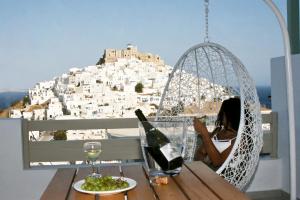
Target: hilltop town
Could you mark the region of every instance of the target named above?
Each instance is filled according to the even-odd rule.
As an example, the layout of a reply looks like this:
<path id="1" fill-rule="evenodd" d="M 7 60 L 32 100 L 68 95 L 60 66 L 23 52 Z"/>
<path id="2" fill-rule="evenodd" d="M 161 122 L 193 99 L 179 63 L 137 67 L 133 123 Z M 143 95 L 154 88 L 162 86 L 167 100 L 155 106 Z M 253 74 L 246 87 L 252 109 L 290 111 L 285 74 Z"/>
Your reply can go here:
<path id="1" fill-rule="evenodd" d="M 164 64 L 164 61 L 157 55 L 153 55 L 149 53 L 140 53 L 136 46 L 128 45 L 126 49 L 119 50 L 113 49 L 106 49 L 96 65 L 79 68 L 72 68 L 67 72 L 49 81 L 38 82 L 33 88 L 29 89 L 29 100 L 26 106 L 22 109 L 10 109 L 10 118 L 24 118 L 30 120 L 50 120 L 73 119 L 117 118 L 130 118 L 135 117 L 134 110 L 138 108 L 142 109 L 146 116 L 150 116 L 155 114 L 162 94 L 169 75 L 172 70 L 171 66 Z M 102 130 L 75 131 L 67 131 L 68 139 L 102 139 L 107 137 L 107 133 Z M 41 139 L 41 134 L 37 132 L 32 134 L 34 139 Z M 184 76 L 194 76 L 189 73 Z M 210 83 L 202 84 L 208 87 Z M 219 91 L 224 91 L 221 87 Z M 210 93 L 208 88 L 207 95 Z"/>

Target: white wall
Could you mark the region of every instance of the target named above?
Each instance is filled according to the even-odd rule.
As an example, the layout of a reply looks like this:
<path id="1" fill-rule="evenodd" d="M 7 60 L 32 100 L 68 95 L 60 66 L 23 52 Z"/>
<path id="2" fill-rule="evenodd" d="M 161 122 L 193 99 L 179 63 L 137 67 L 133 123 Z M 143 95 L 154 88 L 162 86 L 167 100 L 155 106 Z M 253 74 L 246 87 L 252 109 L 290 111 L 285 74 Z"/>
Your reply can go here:
<path id="1" fill-rule="evenodd" d="M 17 199 L 30 200 L 40 199 L 41 195 L 47 186 L 56 171 L 55 169 L 51 170 L 24 170 L 23 167 L 22 154 L 21 123 L 21 119 L 0 119 L 0 158 L 1 162 L 0 167 L 0 199 L 6 199 L 13 200 Z"/>
<path id="2" fill-rule="evenodd" d="M 282 172 L 281 174 L 282 168 L 282 160 L 280 159 L 263 159 L 261 158 L 254 176 L 246 191 L 249 192 L 263 191 L 274 190 L 278 190 L 282 189 Z"/>
<path id="3" fill-rule="evenodd" d="M 279 57 L 271 59 L 271 77 L 272 93 L 271 91 L 272 99 L 272 110 L 278 113 L 278 154 L 280 159 L 282 159 L 282 178 L 283 190 L 289 193 L 289 137 L 288 114 L 286 85 L 284 57 Z M 293 70 L 292 68 L 293 76 L 294 91 L 295 113 L 296 134 L 297 156 L 297 197 L 300 198 L 300 148 L 300 55 L 292 55 L 292 60 Z"/>

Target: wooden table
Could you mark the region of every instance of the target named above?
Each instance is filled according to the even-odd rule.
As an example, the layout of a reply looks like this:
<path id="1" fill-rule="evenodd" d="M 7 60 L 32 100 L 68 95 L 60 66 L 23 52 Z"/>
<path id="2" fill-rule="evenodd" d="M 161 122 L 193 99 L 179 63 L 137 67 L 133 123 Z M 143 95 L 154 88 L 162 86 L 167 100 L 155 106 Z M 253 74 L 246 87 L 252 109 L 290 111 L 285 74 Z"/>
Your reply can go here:
<path id="1" fill-rule="evenodd" d="M 247 196 L 231 185 L 200 161 L 184 164 L 182 171 L 178 176 L 169 178 L 169 183 L 166 185 L 150 185 L 143 168 L 141 165 L 121 166 L 124 176 L 131 178 L 137 181 L 137 187 L 127 192 L 127 200 L 153 200 L 157 199 L 162 200 L 220 200 L 250 200 Z M 82 179 L 87 175 L 91 173 L 90 168 L 83 168 L 79 169 L 59 169 L 44 192 L 41 198 L 43 200 L 58 200 L 62 199 L 79 200 L 95 200 L 97 196 L 78 192 L 73 189 L 72 184 L 77 181 Z M 112 166 L 110 167 L 101 167 L 101 174 L 104 175 L 120 176 L 120 171 L 118 166 Z M 125 192 L 113 195 L 105 196 L 101 196 L 99 200 L 125 200 Z"/>

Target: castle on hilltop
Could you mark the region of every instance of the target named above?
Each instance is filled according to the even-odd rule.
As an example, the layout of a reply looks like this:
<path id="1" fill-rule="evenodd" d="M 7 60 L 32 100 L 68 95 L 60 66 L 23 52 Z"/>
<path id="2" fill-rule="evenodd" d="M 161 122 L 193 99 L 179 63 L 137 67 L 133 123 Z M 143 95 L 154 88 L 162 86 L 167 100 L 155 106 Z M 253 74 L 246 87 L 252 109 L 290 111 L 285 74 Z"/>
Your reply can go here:
<path id="1" fill-rule="evenodd" d="M 159 55 L 154 55 L 150 53 L 146 53 L 140 52 L 138 51 L 137 46 L 134 46 L 130 44 L 128 44 L 126 49 L 120 49 L 122 50 L 114 49 L 105 49 L 104 52 L 103 56 L 101 57 L 97 63 L 97 65 L 99 65 L 105 63 L 112 63 L 117 61 L 117 59 L 122 58 L 130 59 L 131 58 L 136 58 L 144 62 L 152 62 L 158 65 L 164 65 L 164 61 L 161 59 Z"/>

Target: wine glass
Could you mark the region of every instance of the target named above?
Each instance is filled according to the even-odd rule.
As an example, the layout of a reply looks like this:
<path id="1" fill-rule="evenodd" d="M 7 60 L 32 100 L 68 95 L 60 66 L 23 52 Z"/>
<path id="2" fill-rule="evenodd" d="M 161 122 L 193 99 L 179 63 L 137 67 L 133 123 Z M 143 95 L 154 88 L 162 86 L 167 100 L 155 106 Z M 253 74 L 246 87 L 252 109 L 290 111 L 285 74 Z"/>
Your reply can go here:
<path id="1" fill-rule="evenodd" d="M 85 142 L 83 146 L 83 151 L 85 152 L 86 156 L 87 159 L 90 164 L 91 162 L 92 168 L 92 172 L 91 176 L 96 177 L 100 177 L 101 175 L 101 174 L 96 172 L 95 163 L 95 161 L 99 158 L 101 151 L 101 142 Z"/>

